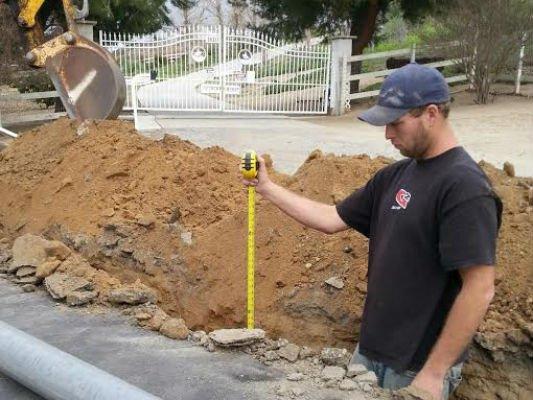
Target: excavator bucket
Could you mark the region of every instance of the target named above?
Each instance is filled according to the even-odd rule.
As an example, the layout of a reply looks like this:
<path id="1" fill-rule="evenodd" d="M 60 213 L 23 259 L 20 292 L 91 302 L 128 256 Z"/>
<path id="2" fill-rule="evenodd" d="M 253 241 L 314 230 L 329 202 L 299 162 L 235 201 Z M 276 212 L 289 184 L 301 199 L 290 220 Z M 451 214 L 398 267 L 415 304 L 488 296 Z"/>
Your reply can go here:
<path id="1" fill-rule="evenodd" d="M 69 32 L 65 35 L 69 40 L 67 45 L 49 55 L 44 62 L 46 70 L 54 85 L 70 118 L 82 121 L 86 119 L 113 119 L 117 118 L 123 107 L 126 97 L 126 86 L 124 78 L 117 64 L 111 54 L 98 45 L 74 33 Z"/>

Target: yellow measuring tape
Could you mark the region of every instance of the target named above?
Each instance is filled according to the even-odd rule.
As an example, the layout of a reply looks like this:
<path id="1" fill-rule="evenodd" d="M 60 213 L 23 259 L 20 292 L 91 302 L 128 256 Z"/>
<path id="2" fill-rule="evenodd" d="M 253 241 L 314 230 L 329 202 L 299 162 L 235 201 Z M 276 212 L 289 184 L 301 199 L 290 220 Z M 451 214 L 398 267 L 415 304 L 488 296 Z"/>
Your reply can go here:
<path id="1" fill-rule="evenodd" d="M 255 204 L 255 187 L 249 185 L 248 190 L 248 229 L 247 252 L 247 329 L 254 329 L 255 290 Z M 245 152 L 241 160 L 241 169 L 244 179 L 251 180 L 256 178 L 258 170 L 258 163 L 255 151 L 251 150 Z"/>

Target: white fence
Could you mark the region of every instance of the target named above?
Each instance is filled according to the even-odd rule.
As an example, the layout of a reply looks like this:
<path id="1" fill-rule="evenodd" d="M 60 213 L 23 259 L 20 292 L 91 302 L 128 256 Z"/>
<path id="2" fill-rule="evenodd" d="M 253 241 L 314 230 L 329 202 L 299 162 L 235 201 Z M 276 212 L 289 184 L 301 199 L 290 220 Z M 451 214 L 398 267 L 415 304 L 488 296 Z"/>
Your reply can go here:
<path id="1" fill-rule="evenodd" d="M 100 44 L 114 55 L 125 76 L 128 88 L 126 108 L 134 108 L 132 93 L 135 85 L 136 108 L 140 110 L 220 111 L 231 112 L 318 114 L 327 112 L 329 79 L 330 46 L 318 44 L 306 45 L 302 43 L 287 44 L 251 30 L 239 30 L 217 26 L 186 26 L 177 29 L 169 30 L 149 36 L 119 35 L 100 32 Z"/>

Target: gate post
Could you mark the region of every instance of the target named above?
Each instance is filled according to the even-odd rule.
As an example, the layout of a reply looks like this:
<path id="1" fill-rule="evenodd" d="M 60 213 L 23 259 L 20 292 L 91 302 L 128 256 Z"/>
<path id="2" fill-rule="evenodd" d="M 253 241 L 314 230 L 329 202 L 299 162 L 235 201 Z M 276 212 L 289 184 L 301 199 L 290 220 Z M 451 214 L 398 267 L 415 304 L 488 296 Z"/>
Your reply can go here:
<path id="1" fill-rule="evenodd" d="M 329 114 L 338 116 L 344 114 L 345 110 L 345 93 L 344 86 L 346 82 L 345 70 L 346 72 L 345 64 L 351 55 L 351 48 L 352 38 L 348 37 L 334 37 L 331 41 L 330 74 L 330 105 Z"/>

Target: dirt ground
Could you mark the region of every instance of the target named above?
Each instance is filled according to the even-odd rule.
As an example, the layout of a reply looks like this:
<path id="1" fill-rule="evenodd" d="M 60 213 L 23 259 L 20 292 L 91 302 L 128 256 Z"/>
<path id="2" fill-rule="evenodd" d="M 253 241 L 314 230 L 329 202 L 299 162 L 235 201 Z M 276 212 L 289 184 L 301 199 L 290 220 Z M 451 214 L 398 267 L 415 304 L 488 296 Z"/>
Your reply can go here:
<path id="1" fill-rule="evenodd" d="M 238 158 L 220 147 L 201 149 L 192 143 L 168 136 L 160 141 L 153 141 L 137 134 L 129 122 L 91 122 L 81 126 L 64 118 L 27 132 L 0 152 L 0 235 L 10 241 L 25 233 L 41 234 L 50 239 L 60 240 L 79 251 L 93 267 L 127 282 L 140 281 L 158 291 L 161 306 L 169 315 L 182 317 L 189 328 L 209 330 L 224 327 L 241 327 L 245 325 L 246 239 L 246 197 L 237 172 Z M 366 289 L 367 240 L 353 231 L 329 236 L 306 229 L 286 217 L 273 206 L 259 198 L 257 208 L 256 322 L 272 337 L 284 337 L 300 345 L 315 347 L 326 345 L 353 349 L 356 342 Z M 533 391 L 533 250 L 531 246 L 533 235 L 533 178 L 516 178 L 486 163 L 481 163 L 505 204 L 503 224 L 498 244 L 497 290 L 495 298 L 472 346 L 472 356 L 464 371 L 464 381 L 457 393 L 457 399 L 528 399 Z M 331 205 L 341 200 L 392 160 L 381 157 L 325 155 L 315 150 L 292 176 L 271 172 L 275 180 L 294 191 Z M 341 290 L 324 283 L 330 277 L 339 277 L 345 284 Z"/>

